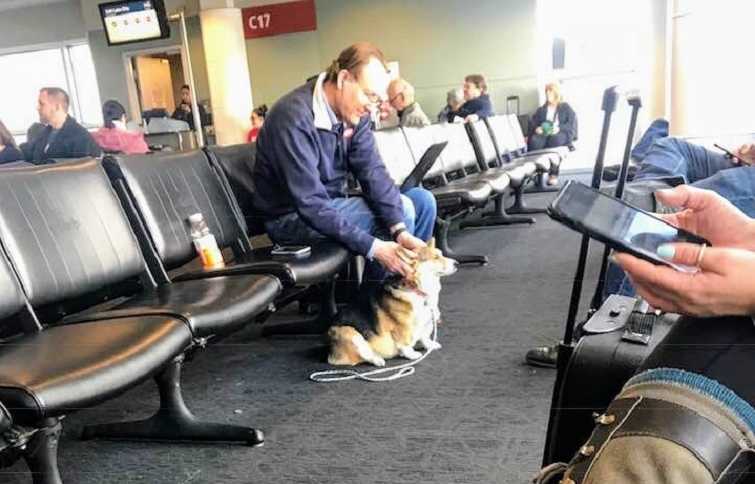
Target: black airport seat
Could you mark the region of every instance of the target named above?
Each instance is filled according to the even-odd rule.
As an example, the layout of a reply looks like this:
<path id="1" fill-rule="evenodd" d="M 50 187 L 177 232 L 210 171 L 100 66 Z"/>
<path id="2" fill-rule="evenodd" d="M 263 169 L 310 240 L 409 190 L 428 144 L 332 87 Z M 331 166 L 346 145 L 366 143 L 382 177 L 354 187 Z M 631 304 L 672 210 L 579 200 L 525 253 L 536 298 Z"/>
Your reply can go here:
<path id="1" fill-rule="evenodd" d="M 422 152 L 416 158 L 409 146 L 403 129 L 398 127 L 379 130 L 374 132 L 375 143 L 381 158 L 386 168 L 389 175 L 397 186 L 400 186 L 409 176 L 423 154 Z M 423 128 L 408 128 L 415 130 L 419 130 Z"/>
<path id="2" fill-rule="evenodd" d="M 96 290 L 120 277 L 138 274 L 144 266 L 127 223 L 110 223 L 112 211 L 120 209 L 107 184 L 100 183 L 98 188 L 110 194 L 110 201 L 100 199 L 98 190 L 86 192 L 95 197 L 75 200 L 76 196 L 66 197 L 66 190 L 81 191 L 80 185 L 55 177 L 58 167 L 49 166 L 3 170 L 0 175 L 0 239 L 20 279 L 10 269 L 4 256 L 0 258 L 0 327 L 13 326 L 17 335 L 0 343 L 0 400 L 10 409 L 14 424 L 36 429 L 35 434 L 21 452 L 30 467 L 35 483 L 59 483 L 56 455 L 61 416 L 109 400 L 167 367 L 191 345 L 193 335 L 182 320 L 167 315 L 115 318 L 111 320 L 42 328 L 30 305 L 49 305 Z M 79 217 L 75 207 L 83 202 L 92 210 L 88 217 Z M 100 182 L 107 182 L 100 170 Z M 55 189 L 59 181 L 62 190 Z"/>
<path id="3" fill-rule="evenodd" d="M 458 136 L 452 136 L 454 129 L 449 125 L 433 125 L 423 128 L 407 128 L 403 130 L 409 147 L 414 160 L 419 160 L 424 153 L 432 144 L 448 140 L 448 144 L 434 165 L 427 173 L 423 181 L 423 185 L 431 190 L 436 197 L 439 205 L 453 207 L 454 203 L 466 211 L 471 207 L 480 207 L 486 205 L 493 192 L 493 184 L 487 181 L 472 177 L 468 177 L 465 168 L 476 167 L 476 159 L 473 152 L 471 158 Z M 469 144 L 463 126 L 458 126 L 465 139 L 464 143 Z M 501 176 L 501 187 L 506 184 L 507 179 Z"/>
<path id="4" fill-rule="evenodd" d="M 196 347 L 201 347 L 210 336 L 226 334 L 264 313 L 282 289 L 280 280 L 268 275 L 248 275 L 231 278 L 220 277 L 176 283 L 169 289 L 156 287 L 154 274 L 147 271 L 138 241 L 102 167 L 97 160 L 81 161 L 1 172 L 0 238 L 31 304 L 44 323 L 57 323 L 61 315 L 89 306 L 84 312 L 68 315 L 63 322 L 68 326 L 97 321 L 113 322 L 122 318 L 167 318 L 179 320 L 193 338 Z M 88 427 L 85 431 L 85 437 L 105 436 L 111 438 L 174 440 L 217 440 L 258 444 L 262 442 L 261 432 L 251 428 L 207 423 L 196 420 L 184 405 L 180 388 L 180 371 L 183 358 L 180 354 L 155 376 L 160 390 L 161 406 L 156 415 L 146 421 Z M 107 298 L 117 296 L 137 278 L 141 281 L 133 299 L 118 299 L 111 311 L 93 305 Z"/>
<path id="5" fill-rule="evenodd" d="M 534 162 L 540 173 L 546 172 L 553 166 L 559 166 L 565 156 L 558 150 L 539 150 L 531 152 L 527 152 L 527 148 L 519 125 L 515 115 L 498 115 L 487 118 L 486 121 L 501 150 L 510 161 L 518 161 L 522 160 Z"/>
<path id="6" fill-rule="evenodd" d="M 467 227 L 491 226 L 518 223 L 534 223 L 535 219 L 531 217 L 514 216 L 520 214 L 545 213 L 544 209 L 526 207 L 523 198 L 525 184 L 536 175 L 537 169 L 535 163 L 524 159 L 511 161 L 507 161 L 492 132 L 484 119 L 467 124 L 470 139 L 484 173 L 503 171 L 509 174 L 511 190 L 514 196 L 514 203 L 509 207 L 505 209 L 503 196 L 496 199 L 494 210 L 481 219 L 462 223 L 462 228 Z"/>
<path id="7" fill-rule="evenodd" d="M 465 217 L 474 210 L 485 206 L 496 193 L 493 189 L 504 191 L 508 185 L 508 176 L 504 174 L 496 180 L 486 180 L 480 177 L 468 176 L 467 169 L 478 170 L 473 151 L 471 159 L 463 146 L 459 146 L 460 138 L 451 136 L 450 125 L 433 125 L 423 128 L 404 128 L 403 132 L 414 160 L 419 160 L 424 153 L 432 144 L 447 141 L 447 145 L 432 168 L 428 171 L 423 180 L 423 186 L 431 190 L 435 197 L 438 205 L 438 216 L 436 222 L 436 238 L 439 248 L 450 257 L 455 258 L 460 264 L 487 264 L 487 256 L 458 254 L 450 246 L 448 237 L 451 225 L 455 220 Z M 469 145 L 468 138 L 465 143 Z"/>
<path id="8" fill-rule="evenodd" d="M 247 236 L 234 203 L 203 151 L 196 151 L 158 155 L 108 156 L 103 163 L 124 203 L 133 205 L 135 214 L 145 229 L 144 237 L 150 241 L 159 259 L 156 270 L 174 271 L 198 258 L 189 234 L 188 216 L 194 213 L 202 213 L 220 248 L 233 248 L 235 256 L 226 268 L 209 271 L 178 272 L 173 281 L 241 274 L 274 274 L 286 285 L 308 285 L 329 281 L 350 258 L 347 250 L 333 243 L 315 244 L 310 257 L 275 260 L 270 255 L 270 247 L 254 250 Z"/>

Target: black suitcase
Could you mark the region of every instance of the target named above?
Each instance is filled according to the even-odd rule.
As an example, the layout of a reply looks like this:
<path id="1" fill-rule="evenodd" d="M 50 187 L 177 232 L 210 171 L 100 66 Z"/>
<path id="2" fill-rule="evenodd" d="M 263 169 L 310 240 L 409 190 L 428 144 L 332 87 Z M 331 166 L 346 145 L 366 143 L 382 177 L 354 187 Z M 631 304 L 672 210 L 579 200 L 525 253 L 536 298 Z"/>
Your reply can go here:
<path id="1" fill-rule="evenodd" d="M 601 414 L 651 352 L 660 344 L 678 319 L 678 315 L 668 314 L 664 315 L 648 314 L 635 310 L 635 298 L 610 296 L 582 328 L 580 337 L 565 368 L 557 396 L 558 406 L 549 427 L 548 446 L 545 450 L 544 459 L 546 463 L 570 461 L 579 448 L 588 440 L 595 424 L 595 414 Z"/>
<path id="2" fill-rule="evenodd" d="M 599 279 L 591 305 L 590 318 L 585 324 L 577 327 L 576 320 L 589 245 L 588 236 L 583 236 L 563 342 L 559 345 L 558 372 L 553 394 L 543 459 L 543 466 L 556 462 L 569 462 L 580 447 L 586 442 L 594 427 L 594 413 L 603 411 L 656 346 L 663 340 L 677 319 L 676 315 L 659 316 L 653 313 L 647 314 L 640 300 L 619 296 L 612 296 L 602 302 L 603 283 L 606 271 L 608 250 L 604 251 Z M 619 95 L 615 88 L 610 88 L 604 92 L 602 108 L 605 114 L 598 155 L 593 175 L 592 186 L 599 190 L 611 117 L 615 110 Z M 622 166 L 615 193 L 618 198 L 624 194 L 631 144 L 641 103 L 639 97 L 630 95 L 628 99 L 632 114 Z"/>

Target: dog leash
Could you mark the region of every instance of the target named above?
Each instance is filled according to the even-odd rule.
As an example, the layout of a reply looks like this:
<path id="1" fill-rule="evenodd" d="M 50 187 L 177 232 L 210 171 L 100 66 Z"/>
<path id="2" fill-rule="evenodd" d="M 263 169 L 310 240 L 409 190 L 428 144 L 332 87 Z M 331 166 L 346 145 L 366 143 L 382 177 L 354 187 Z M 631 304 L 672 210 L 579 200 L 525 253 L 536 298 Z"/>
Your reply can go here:
<path id="1" fill-rule="evenodd" d="M 362 372 L 351 369 L 344 369 L 317 371 L 310 375 L 309 379 L 318 383 L 327 383 L 352 380 L 361 380 L 371 382 L 384 382 L 396 380 L 414 374 L 416 370 L 415 366 L 429 355 L 434 349 L 426 349 L 426 352 L 416 359 L 399 365 Z M 437 324 L 437 319 L 434 315 L 433 320 L 433 328 L 432 341 L 437 342 L 438 327 Z M 389 372 L 396 372 L 387 376 L 376 376 Z"/>

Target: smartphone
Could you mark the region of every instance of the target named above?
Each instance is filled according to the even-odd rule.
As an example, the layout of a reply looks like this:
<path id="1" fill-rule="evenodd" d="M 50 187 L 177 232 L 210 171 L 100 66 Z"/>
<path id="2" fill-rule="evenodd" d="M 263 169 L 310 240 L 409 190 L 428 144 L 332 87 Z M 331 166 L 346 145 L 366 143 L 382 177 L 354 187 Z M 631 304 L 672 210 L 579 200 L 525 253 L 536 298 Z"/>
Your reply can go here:
<path id="1" fill-rule="evenodd" d="M 740 157 L 736 155 L 732 152 L 718 144 L 714 143 L 714 147 L 715 147 L 724 152 L 726 156 L 732 159 L 737 160 L 740 164 L 744 166 L 749 166 L 747 165 L 751 164 L 744 160 Z"/>
<path id="2" fill-rule="evenodd" d="M 311 253 L 311 247 L 303 245 L 289 245 L 281 246 L 275 245 L 271 251 L 271 255 L 275 256 L 286 257 L 295 257 L 300 258 L 309 256 Z"/>
<path id="3" fill-rule="evenodd" d="M 694 234 L 675 227 L 669 223 L 624 201 L 605 194 L 581 183 L 569 180 L 546 210 L 549 216 L 575 230 L 604 243 L 613 249 L 631 254 L 655 264 L 664 264 L 686 273 L 690 268 L 669 262 L 657 255 L 657 248 L 665 243 L 685 242 L 710 245 L 708 241 Z"/>

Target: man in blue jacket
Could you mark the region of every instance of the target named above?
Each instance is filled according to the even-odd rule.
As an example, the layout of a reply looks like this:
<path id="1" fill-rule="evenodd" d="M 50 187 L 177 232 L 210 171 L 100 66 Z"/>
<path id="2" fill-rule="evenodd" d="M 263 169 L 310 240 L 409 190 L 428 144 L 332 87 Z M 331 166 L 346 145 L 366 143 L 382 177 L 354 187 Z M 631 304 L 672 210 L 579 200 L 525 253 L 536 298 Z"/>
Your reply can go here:
<path id="1" fill-rule="evenodd" d="M 365 280 L 379 281 L 385 277 L 385 270 L 403 275 L 410 275 L 413 250 L 424 245 L 432 235 L 436 211 L 435 199 L 430 192 L 418 187 L 401 194 L 389 175 L 377 151 L 370 123 L 370 112 L 383 100 L 390 79 L 382 52 L 370 43 L 356 43 L 344 50 L 325 72 L 284 96 L 272 107 L 259 134 L 253 178 L 256 188 L 254 205 L 266 217 L 265 226 L 270 237 L 278 244 L 310 243 L 325 238 L 337 241 L 371 261 L 365 272 Z M 351 172 L 362 187 L 363 196 L 346 198 L 347 176 Z"/>

